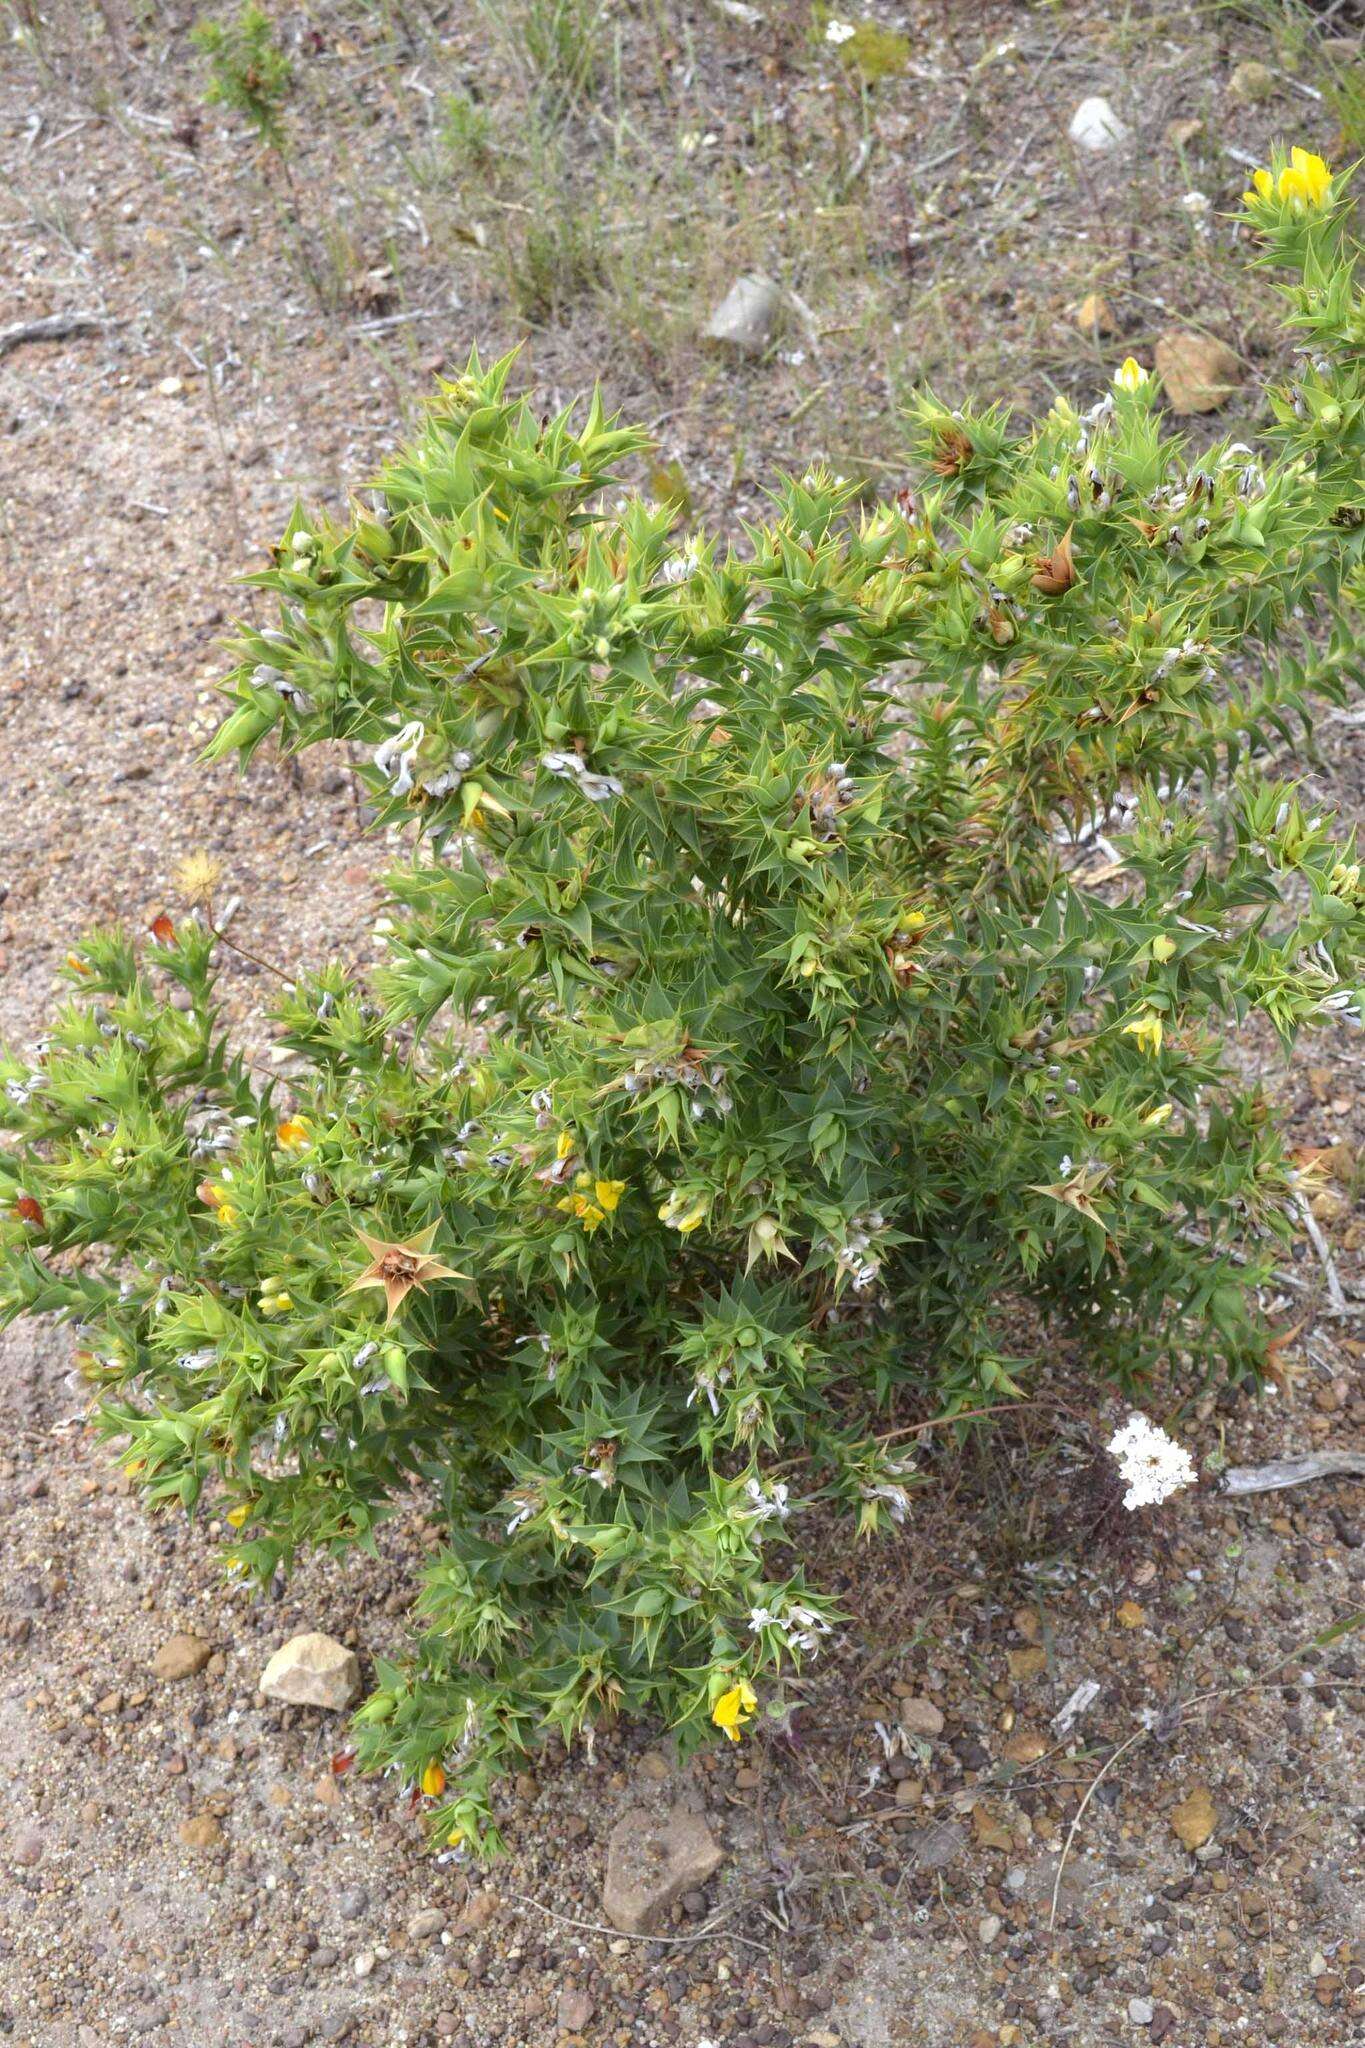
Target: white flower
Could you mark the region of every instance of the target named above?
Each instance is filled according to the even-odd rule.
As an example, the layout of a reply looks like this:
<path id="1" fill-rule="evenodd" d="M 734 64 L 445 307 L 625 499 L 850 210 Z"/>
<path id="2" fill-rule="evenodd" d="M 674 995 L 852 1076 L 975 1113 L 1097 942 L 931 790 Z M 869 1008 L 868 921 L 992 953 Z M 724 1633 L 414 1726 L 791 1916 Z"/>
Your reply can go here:
<path id="1" fill-rule="evenodd" d="M 825 35 L 825 41 L 834 46 L 840 46 L 853 38 L 856 33 L 856 26 L 848 22 L 831 18 L 827 24 Z"/>
<path id="2" fill-rule="evenodd" d="M 413 786 L 413 765 L 419 748 L 425 736 L 425 726 L 419 721 L 412 721 L 378 747 L 374 754 L 374 764 L 383 778 L 391 782 L 394 795 L 406 795 Z"/>
<path id="3" fill-rule="evenodd" d="M 1207 195 L 1197 190 L 1192 190 L 1183 195 L 1180 204 L 1190 215 L 1199 216 L 1207 214 L 1210 209 L 1210 201 Z"/>
<path id="4" fill-rule="evenodd" d="M 1123 1505 L 1130 1511 L 1149 1505 L 1157 1505 L 1179 1490 L 1196 1482 L 1196 1469 L 1187 1451 L 1142 1414 L 1134 1412 L 1108 1443 L 1107 1448 L 1118 1464 L 1120 1476 L 1127 1486 Z"/>
<path id="5" fill-rule="evenodd" d="M 750 1504 L 743 1512 L 761 1522 L 774 1518 L 785 1520 L 791 1512 L 789 1501 L 789 1488 L 784 1482 L 777 1482 L 767 1492 L 757 1479 L 751 1478 L 745 1483 L 745 1491 Z"/>

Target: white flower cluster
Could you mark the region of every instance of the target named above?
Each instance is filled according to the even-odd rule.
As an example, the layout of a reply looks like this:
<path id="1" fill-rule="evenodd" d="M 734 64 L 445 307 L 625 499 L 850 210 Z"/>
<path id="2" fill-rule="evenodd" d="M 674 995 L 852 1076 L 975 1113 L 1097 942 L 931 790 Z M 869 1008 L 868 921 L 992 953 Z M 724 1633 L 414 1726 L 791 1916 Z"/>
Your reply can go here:
<path id="1" fill-rule="evenodd" d="M 771 1519 L 785 1520 L 791 1512 L 789 1501 L 789 1488 L 784 1482 L 777 1482 L 766 1490 L 757 1478 L 750 1478 L 744 1486 L 749 1505 L 741 1511 L 750 1519 L 761 1523 Z"/>
<path id="2" fill-rule="evenodd" d="M 414 785 L 414 763 L 426 732 L 421 721 L 411 721 L 377 748 L 373 757 L 374 765 L 385 780 L 391 783 L 393 794 L 399 796 L 406 795 Z"/>
<path id="3" fill-rule="evenodd" d="M 872 1211 L 865 1217 L 856 1215 L 848 1220 L 842 1245 L 831 1239 L 822 1240 L 822 1248 L 835 1251 L 837 1267 L 850 1275 L 854 1291 L 862 1292 L 871 1287 L 881 1272 L 881 1259 L 873 1250 L 873 1235 L 885 1227 L 885 1216 L 879 1211 Z"/>
<path id="4" fill-rule="evenodd" d="M 785 1648 L 811 1656 L 818 1654 L 821 1639 L 833 1633 L 832 1625 L 820 1614 L 806 1605 L 794 1602 L 784 1602 L 779 1608 L 755 1607 L 750 1611 L 749 1630 L 756 1633 L 769 1628 L 777 1631 Z"/>
<path id="5" fill-rule="evenodd" d="M 623 793 L 623 786 L 619 778 L 594 772 L 576 752 L 550 751 L 541 756 L 541 765 L 552 775 L 559 779 L 576 780 L 583 795 L 593 802 L 602 803 Z"/>
<path id="6" fill-rule="evenodd" d="M 665 1058 L 640 1063 L 622 1078 L 621 1087 L 628 1096 L 640 1095 L 653 1085 L 670 1084 L 682 1086 L 690 1094 L 689 1112 L 693 1122 L 701 1122 L 710 1109 L 718 1119 L 724 1119 L 733 1110 L 734 1102 L 728 1090 L 726 1070 L 717 1064 L 704 1071 L 697 1061 L 684 1058 Z"/>
<path id="7" fill-rule="evenodd" d="M 825 34 L 826 42 L 837 47 L 851 40 L 856 35 L 856 25 L 832 17 L 827 24 Z"/>
<path id="8" fill-rule="evenodd" d="M 1123 1504 L 1129 1511 L 1163 1502 L 1174 1493 L 1195 1483 L 1198 1474 L 1187 1451 L 1144 1415 L 1134 1412 L 1108 1442 L 1107 1449 L 1116 1461 L 1127 1489 Z"/>

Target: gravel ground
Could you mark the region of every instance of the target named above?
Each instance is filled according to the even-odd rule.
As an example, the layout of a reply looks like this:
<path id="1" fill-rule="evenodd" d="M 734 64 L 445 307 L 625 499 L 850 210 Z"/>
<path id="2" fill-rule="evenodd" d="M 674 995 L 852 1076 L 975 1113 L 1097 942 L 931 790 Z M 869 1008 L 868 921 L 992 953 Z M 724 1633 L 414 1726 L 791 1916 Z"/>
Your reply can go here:
<path id="1" fill-rule="evenodd" d="M 681 1770 L 651 1730 L 609 1731 L 590 1754 L 550 1755 L 508 1795 L 509 1857 L 488 1874 L 430 1860 L 394 1788 L 346 1772 L 344 1719 L 268 1703 L 256 1688 L 269 1652 L 300 1628 L 323 1628 L 371 1658 L 400 1649 L 415 1562 L 436 1537 L 416 1499 L 384 1530 L 379 1561 L 310 1563 L 275 1601 L 223 1585 L 215 1527 L 148 1520 L 91 1439 L 59 1335 L 16 1329 L 0 1340 L 0 2031 L 30 2048 L 294 2048 L 309 2042 L 833 2048 L 1345 2043 L 1365 2039 L 1365 1654 L 1352 1634 L 1314 1641 L 1365 1608 L 1365 1504 L 1346 1481 L 1241 1501 L 1186 1495 L 1125 1554 L 1077 1547 L 1066 1509 L 1078 1405 L 1102 1429 L 1074 1358 L 1058 1358 L 1046 1404 L 962 1459 L 932 1455 L 913 1526 L 853 1560 L 835 1529 L 819 1535 L 816 1566 L 854 1618 L 810 1678 L 790 1736 L 705 1754 Z M 226 861 L 239 942 L 273 961 L 370 956 L 386 846 L 362 834 L 346 762 L 198 769 L 235 573 L 258 558 L 296 495 L 333 502 L 368 473 L 436 368 L 523 332 L 501 269 L 455 231 L 468 195 L 420 188 L 422 231 L 395 228 L 415 126 L 436 90 L 491 66 L 473 10 L 449 10 L 437 45 L 408 48 L 372 9 L 287 16 L 297 47 L 315 54 L 289 204 L 310 235 L 343 221 L 352 244 L 329 312 L 293 263 L 277 178 L 218 114 L 191 132 L 199 86 L 177 9 L 112 50 L 54 6 L 40 55 L 16 41 L 0 57 L 7 321 L 79 308 L 117 325 L 0 357 L 0 762 L 0 1031 L 31 1038 L 52 998 L 53 968 L 92 918 L 155 916 L 177 858 L 206 845 Z M 1247 109 L 1226 92 L 1252 33 L 1151 8 L 1068 16 L 1002 4 L 916 13 L 924 73 L 883 96 L 850 269 L 795 271 L 819 329 L 760 366 L 722 364 L 678 340 L 686 320 L 635 331 L 591 298 L 531 331 L 525 372 L 553 403 L 603 369 L 613 399 L 654 422 L 703 512 L 737 519 L 780 460 L 872 441 L 910 351 L 1033 400 L 1094 383 L 1100 358 L 1063 315 L 1069 296 L 1101 280 L 1131 347 L 1173 308 L 1262 361 L 1276 346 L 1263 297 L 1214 273 L 1183 215 L 1162 226 L 1127 172 L 1076 171 L 1061 137 L 1083 91 L 1112 91 L 1153 136 L 1175 115 L 1209 122 L 1197 173 L 1221 206 L 1242 177 L 1221 142 L 1261 154 L 1273 132 L 1329 143 L 1301 91 Z M 1334 1248 L 1348 1313 L 1332 1314 L 1311 1245 L 1285 1281 L 1280 1384 L 1261 1402 L 1210 1394 L 1174 1425 L 1195 1452 L 1240 1462 L 1365 1439 L 1365 1221 L 1357 1215 L 1360 1041 L 1320 1040 L 1287 1071 L 1256 1033 L 1241 1048 L 1329 1174 L 1318 1217 Z M 781 101 L 804 137 L 825 102 L 809 72 L 695 4 L 667 10 L 678 106 L 741 171 L 757 110 Z M 702 1810 L 726 1857 L 653 1940 L 625 1938 L 602 1922 L 606 1842 L 622 1814 Z M 1336 721 L 1305 771 L 1315 793 L 1361 814 L 1355 728 Z M 399 246 L 404 325 L 344 295 Z M 227 998 L 250 1043 L 265 1043 L 260 970 L 235 958 Z M 152 1659 L 177 1630 L 200 1636 L 212 1654 L 192 1677 L 158 1680 Z M 929 186 L 906 176 L 943 139 L 971 146 Z M 641 65 L 637 119 L 647 141 L 667 97 Z M 708 291 L 734 252 L 720 239 L 679 291 Z M 1100 1690 L 1068 1727 L 1054 1718 L 1086 1681 Z M 627 56 L 649 23 L 623 15 Z M 372 232 L 352 201 L 377 192 Z M 1019 59 L 980 61 L 1012 38 Z"/>

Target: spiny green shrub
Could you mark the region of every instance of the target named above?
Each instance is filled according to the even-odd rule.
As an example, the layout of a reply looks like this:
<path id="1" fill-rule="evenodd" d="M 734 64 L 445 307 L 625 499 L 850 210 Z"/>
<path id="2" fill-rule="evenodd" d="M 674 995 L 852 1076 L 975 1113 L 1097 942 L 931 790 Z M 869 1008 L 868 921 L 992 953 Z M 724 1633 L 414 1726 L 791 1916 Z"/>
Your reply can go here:
<path id="1" fill-rule="evenodd" d="M 380 822 L 414 826 L 413 856 L 393 877 L 387 966 L 368 987 L 329 964 L 286 989 L 278 1029 L 297 1062 L 286 1084 L 265 1083 L 228 1045 L 215 1008 L 211 862 L 186 880 L 200 907 L 140 941 L 105 931 L 70 957 L 73 996 L 39 1046 L 2 1066 L 3 1315 L 53 1311 L 74 1323 L 105 1428 L 152 1503 L 226 1507 L 233 1569 L 267 1579 L 305 1546 L 360 1546 L 414 1483 L 438 1501 L 449 1535 L 424 1576 L 412 1661 L 385 1665 L 359 1719 L 362 1762 L 397 1767 L 426 1795 L 435 1838 L 495 1846 L 495 1779 L 524 1750 L 622 1713 L 662 1715 L 686 1743 L 782 1709 L 783 1670 L 814 1654 L 836 1617 L 803 1568 L 803 1519 L 819 1500 L 871 1534 L 905 1519 L 916 1477 L 887 1407 L 939 1421 L 1010 1403 L 1042 1366 L 1009 1350 L 1012 1303 L 1079 1334 L 1095 1377 L 1131 1387 L 1158 1369 L 1255 1376 L 1267 1343 L 1256 1300 L 1302 1196 L 1262 1093 L 1239 1082 L 1224 1049 L 1228 1025 L 1260 1010 L 1280 1033 L 1359 1012 L 1365 890 L 1354 850 L 1264 766 L 1322 699 L 1361 678 L 1365 325 L 1340 190 L 1296 158 L 1248 196 L 1304 351 L 1261 454 L 1226 440 L 1196 453 L 1164 430 L 1153 382 L 1132 362 L 1084 416 L 1065 403 L 1019 434 L 1002 411 L 916 406 L 914 482 L 871 511 L 827 473 L 784 482 L 738 545 L 674 533 L 676 516 L 615 482 L 649 442 L 592 404 L 548 418 L 473 359 L 345 526 L 296 511 L 260 587 L 278 600 L 278 626 L 243 627 L 217 756 L 351 740 Z M 1114 846 L 1089 880 L 1076 842 L 1099 830 Z"/>

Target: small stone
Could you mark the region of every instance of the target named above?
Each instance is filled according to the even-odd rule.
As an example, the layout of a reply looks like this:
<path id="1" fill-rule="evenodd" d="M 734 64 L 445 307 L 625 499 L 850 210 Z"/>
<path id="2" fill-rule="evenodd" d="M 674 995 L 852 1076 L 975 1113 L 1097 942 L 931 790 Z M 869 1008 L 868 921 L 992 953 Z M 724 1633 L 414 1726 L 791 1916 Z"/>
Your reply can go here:
<path id="1" fill-rule="evenodd" d="M 986 1915 L 978 1923 L 978 1938 L 981 1945 L 987 1947 L 991 1945 L 1000 1933 L 1003 1925 L 1001 1918 L 995 1915 Z"/>
<path id="2" fill-rule="evenodd" d="M 1047 1668 L 1047 1654 L 1045 1648 L 1040 1646 L 1032 1646 L 1027 1648 L 1007 1649 L 1006 1654 L 1010 1677 L 1017 1682 L 1027 1682 L 1044 1674 Z"/>
<path id="3" fill-rule="evenodd" d="M 1152 2002 L 1144 1998 L 1134 1997 L 1128 2001 L 1127 2012 L 1130 2022 L 1135 2025 L 1145 2026 L 1150 2024 L 1154 2016 L 1154 2007 Z"/>
<path id="4" fill-rule="evenodd" d="M 446 1915 L 440 1909 L 428 1908 L 419 1911 L 410 1917 L 407 1924 L 408 1937 L 416 1942 L 428 1941 L 443 1932 L 446 1924 Z"/>
<path id="5" fill-rule="evenodd" d="M 370 1949 L 359 1951 L 353 1959 L 353 1973 L 359 1979 L 369 1978 L 376 1966 L 377 1958 L 375 1951 Z"/>
<path id="6" fill-rule="evenodd" d="M 913 1861 L 919 1869 L 935 1870 L 946 1868 L 961 1858 L 967 1847 L 966 1832 L 956 1820 L 949 1819 L 936 1823 L 906 1838 L 912 1846 Z"/>
<path id="7" fill-rule="evenodd" d="M 118 1691 L 113 1691 L 104 1695 L 96 1702 L 94 1711 L 101 1716 L 107 1716 L 119 1713 L 124 1705 L 124 1695 Z"/>
<path id="8" fill-rule="evenodd" d="M 1192 1853 L 1206 1844 L 1214 1832 L 1216 1816 L 1211 1796 L 1206 1787 L 1198 1786 L 1182 1801 L 1173 1808 L 1170 1815 L 1171 1825 L 1185 1848 Z"/>
<path id="9" fill-rule="evenodd" d="M 472 1893 L 454 1924 L 454 1932 L 461 1935 L 479 1932 L 497 1916 L 498 1902 L 495 1894 L 486 1890 Z"/>
<path id="10" fill-rule="evenodd" d="M 179 1839 L 184 1846 L 193 1849 L 210 1849 L 220 1846 L 224 1839 L 218 1820 L 211 1813 L 201 1813 L 183 1821 L 177 1831 Z"/>
<path id="11" fill-rule="evenodd" d="M 360 1918 L 368 1907 L 368 1895 L 364 1887 L 353 1887 L 345 1890 L 340 1894 L 337 1907 L 339 1915 L 343 1920 L 352 1920 Z"/>
<path id="12" fill-rule="evenodd" d="M 662 1820 L 640 1808 L 627 1812 L 615 1826 L 609 1840 L 603 1904 L 608 1920 L 625 1934 L 643 1934 L 653 1930 L 671 1905 L 685 1892 L 705 1883 L 725 1859 L 704 1818 L 678 1805 Z"/>
<path id="13" fill-rule="evenodd" d="M 356 1653 L 321 1632 L 307 1632 L 291 1639 L 272 1655 L 259 1681 L 261 1692 L 269 1698 L 289 1704 L 314 1706 L 341 1712 L 354 1697 L 360 1686 L 359 1662 Z"/>
<path id="14" fill-rule="evenodd" d="M 180 1681 L 196 1675 L 204 1669 L 212 1654 L 211 1645 L 192 1634 L 177 1632 L 169 1637 L 154 1654 L 151 1665 L 154 1676 L 164 1682 Z"/>
<path id="15" fill-rule="evenodd" d="M 1048 1742 L 1036 1731 L 1020 1728 L 1006 1744 L 1003 1753 L 1006 1760 L 1016 1765 L 1025 1766 L 1038 1761 L 1047 1753 Z"/>
<path id="16" fill-rule="evenodd" d="M 1178 152 L 1189 149 L 1204 133 L 1205 122 L 1199 117 L 1179 117 L 1169 122 L 1165 130 L 1165 141 L 1170 148 Z"/>
<path id="17" fill-rule="evenodd" d="M 704 331 L 705 338 L 723 343 L 744 354 L 761 355 L 769 345 L 775 332 L 783 296 L 776 283 L 765 274 L 755 272 L 739 277 L 713 312 Z"/>
<path id="18" fill-rule="evenodd" d="M 1130 131 L 1105 97 L 1091 96 L 1082 101 L 1076 109 L 1069 126 L 1070 140 L 1080 148 L 1097 153 L 1111 151 L 1128 141 Z"/>
<path id="19" fill-rule="evenodd" d="M 159 381 L 157 387 L 158 393 L 165 397 L 175 397 L 181 395 L 185 388 L 183 379 L 173 375 L 164 378 Z"/>
<path id="20" fill-rule="evenodd" d="M 580 2032 L 592 2021 L 595 2010 L 595 2002 L 590 1992 L 580 1985 L 569 1985 L 560 1992 L 557 2008 L 557 2022 L 562 2031 L 571 2033 Z"/>
<path id="21" fill-rule="evenodd" d="M 15 1832 L 12 1842 L 11 1854 L 14 1861 L 25 1866 L 34 1866 L 43 1859 L 45 1845 L 41 1833 L 35 1827 L 22 1827 Z"/>
<path id="22" fill-rule="evenodd" d="M 460 2019 L 456 2013 L 446 2010 L 437 2011 L 434 2023 L 436 2034 L 442 2039 L 451 2039 L 460 2029 Z"/>
<path id="23" fill-rule="evenodd" d="M 1217 410 L 1232 396 L 1242 382 L 1242 370 L 1236 355 L 1223 341 L 1201 334 L 1172 330 L 1160 336 L 1155 348 L 1155 367 L 1173 411 L 1179 414 L 1198 414 Z"/>
<path id="24" fill-rule="evenodd" d="M 1118 330 L 1117 322 L 1107 301 L 1101 294 L 1092 292 L 1086 295 L 1073 310 L 1073 318 L 1076 326 L 1082 333 L 1094 338 L 1114 335 Z"/>
<path id="25" fill-rule="evenodd" d="M 1258 60 L 1245 60 L 1237 65 L 1229 78 L 1228 87 L 1229 94 L 1242 104 L 1255 105 L 1269 98 L 1274 93 L 1276 81 L 1274 73 L 1266 64 Z"/>
<path id="26" fill-rule="evenodd" d="M 901 1700 L 899 1708 L 899 1716 L 902 1728 L 908 1734 L 929 1739 L 935 1738 L 943 1732 L 945 1721 L 943 1713 L 931 1700 L 921 1696 L 913 1696 Z"/>

